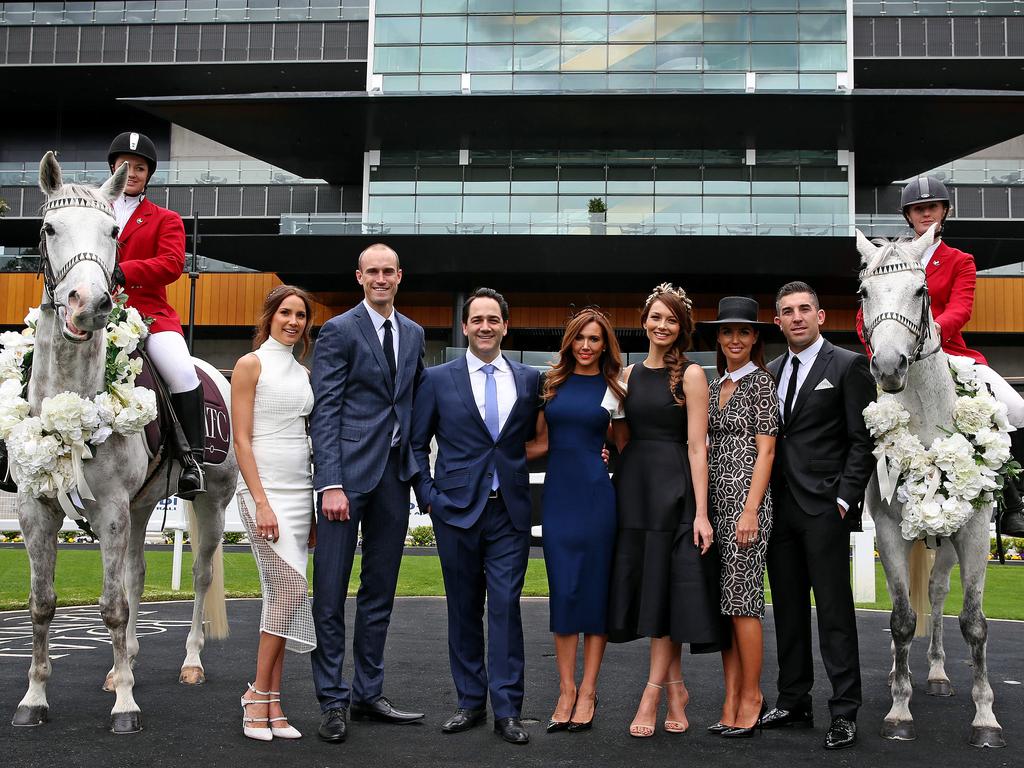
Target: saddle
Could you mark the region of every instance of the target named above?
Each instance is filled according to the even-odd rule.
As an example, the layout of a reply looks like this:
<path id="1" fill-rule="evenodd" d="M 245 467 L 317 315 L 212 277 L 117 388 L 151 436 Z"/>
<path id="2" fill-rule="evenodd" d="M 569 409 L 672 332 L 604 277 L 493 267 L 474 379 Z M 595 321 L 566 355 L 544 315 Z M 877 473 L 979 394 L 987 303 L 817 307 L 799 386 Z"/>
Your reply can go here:
<path id="1" fill-rule="evenodd" d="M 196 366 L 195 371 L 203 387 L 205 418 L 204 465 L 220 465 L 227 456 L 231 440 L 231 429 L 229 409 L 217 385 L 204 370 Z M 136 385 L 153 390 L 156 394 L 158 406 L 158 416 L 146 426 L 144 431 L 147 454 L 150 460 L 157 457 L 164 445 L 174 445 L 173 432 L 181 429 L 172 407 L 168 391 L 159 374 L 146 355 L 142 355 L 143 369 L 136 379 Z"/>

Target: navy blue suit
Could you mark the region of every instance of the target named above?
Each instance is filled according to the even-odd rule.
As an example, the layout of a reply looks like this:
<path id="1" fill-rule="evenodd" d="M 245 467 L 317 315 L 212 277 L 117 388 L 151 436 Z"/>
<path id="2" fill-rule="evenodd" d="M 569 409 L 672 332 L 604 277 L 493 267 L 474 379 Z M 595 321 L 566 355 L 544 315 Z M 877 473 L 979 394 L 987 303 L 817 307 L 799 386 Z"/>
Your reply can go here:
<path id="1" fill-rule="evenodd" d="M 473 394 L 466 358 L 425 370 L 415 397 L 411 441 L 419 472 L 414 485 L 421 508 L 430 507 L 447 596 L 450 664 L 461 708 L 484 708 L 489 692 L 494 718 L 520 717 L 524 687 L 524 647 L 519 602 L 528 561 L 531 501 L 525 444 L 533 435 L 538 404 L 538 371 L 508 360 L 515 382 L 517 398 L 496 440 L 488 431 Z M 484 635 L 482 621 L 485 599 L 488 610 L 488 643 L 486 668 L 484 662 Z M 429 463 L 430 439 L 436 438 L 438 451 L 433 475 Z M 499 492 L 492 495 L 492 469 L 498 473 Z"/>
<path id="2" fill-rule="evenodd" d="M 352 702 L 372 702 L 383 693 L 383 655 L 408 523 L 410 481 L 417 470 L 410 443 L 413 392 L 423 367 L 424 334 L 421 327 L 396 311 L 391 318 L 399 330 L 395 382 L 391 376 L 378 334 L 363 302 L 324 324 L 316 343 L 312 379 L 315 401 L 310 423 L 314 460 L 314 488 L 342 486 L 349 501 L 349 521 L 331 521 L 324 517 L 318 495 L 317 544 L 314 554 L 313 613 L 318 645 L 312 654 L 313 678 L 322 711 L 346 707 Z M 362 564 L 357 597 L 353 644 L 354 675 L 351 686 L 342 676 L 345 648 L 345 603 L 360 526 L 362 530 Z M 397 420 L 399 441 L 392 445 Z"/>

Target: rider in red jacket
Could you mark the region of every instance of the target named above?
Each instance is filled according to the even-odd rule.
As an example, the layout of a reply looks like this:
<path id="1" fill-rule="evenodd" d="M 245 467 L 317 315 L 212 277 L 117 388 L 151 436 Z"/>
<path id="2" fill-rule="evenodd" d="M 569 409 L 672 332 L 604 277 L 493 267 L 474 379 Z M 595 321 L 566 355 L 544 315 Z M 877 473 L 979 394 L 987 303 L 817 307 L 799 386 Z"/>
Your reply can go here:
<path id="1" fill-rule="evenodd" d="M 188 500 L 205 491 L 205 480 L 202 468 L 205 431 L 204 394 L 184 338 L 179 316 L 167 300 L 166 286 L 176 281 L 183 272 L 185 260 L 185 234 L 182 219 L 178 213 L 158 206 L 145 196 L 146 187 L 157 167 L 156 148 L 152 141 L 142 133 L 126 132 L 117 136 L 110 145 L 108 161 L 112 173 L 125 162 L 129 167 L 127 183 L 123 195 L 114 202 L 115 217 L 120 230 L 118 266 L 115 270 L 115 282 L 123 287 L 129 297 L 128 303 L 143 315 L 154 319 L 144 347 L 171 394 L 171 401 L 191 450 L 183 450 L 177 495 Z"/>
<path id="2" fill-rule="evenodd" d="M 901 198 L 901 212 L 917 237 L 922 236 L 932 225 L 937 225 L 935 242 L 922 257 L 934 320 L 939 327 L 943 351 L 950 355 L 969 357 L 975 361 L 979 378 L 989 386 L 995 398 L 1006 405 L 1008 420 L 1018 430 L 1011 435 L 1013 456 L 1024 465 L 1024 398 L 988 365 L 984 355 L 966 346 L 961 330 L 971 318 L 976 284 L 976 268 L 973 256 L 949 246 L 939 238 L 951 208 L 948 190 L 940 180 L 931 176 L 918 176 L 904 187 Z M 1024 505 L 1021 500 L 1021 483 L 1008 483 L 1004 493 L 1005 507 L 1001 530 L 1010 535 L 1024 535 Z M 858 309 L 856 327 L 859 338 L 864 342 L 862 310 Z"/>

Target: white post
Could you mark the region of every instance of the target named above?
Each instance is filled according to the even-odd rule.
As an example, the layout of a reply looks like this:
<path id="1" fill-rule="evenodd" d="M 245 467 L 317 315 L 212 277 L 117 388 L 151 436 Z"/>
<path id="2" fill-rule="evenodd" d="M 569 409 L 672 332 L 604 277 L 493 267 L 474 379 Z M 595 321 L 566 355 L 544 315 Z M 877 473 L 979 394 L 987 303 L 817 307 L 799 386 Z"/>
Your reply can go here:
<path id="1" fill-rule="evenodd" d="M 865 526 L 865 531 L 852 534 L 853 544 L 853 590 L 855 603 L 874 603 L 876 599 L 874 551 L 874 528 Z"/>
<path id="2" fill-rule="evenodd" d="M 172 568 L 171 591 L 180 591 L 182 563 L 183 541 L 183 532 L 180 528 L 176 528 L 174 532 L 174 544 L 172 564 Z"/>

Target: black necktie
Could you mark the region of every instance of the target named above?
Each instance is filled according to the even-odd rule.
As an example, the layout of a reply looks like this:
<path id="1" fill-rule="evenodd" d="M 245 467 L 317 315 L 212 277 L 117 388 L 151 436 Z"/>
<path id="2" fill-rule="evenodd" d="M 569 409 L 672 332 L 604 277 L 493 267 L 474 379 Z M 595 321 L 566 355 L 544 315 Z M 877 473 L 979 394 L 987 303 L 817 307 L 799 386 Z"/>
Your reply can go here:
<path id="1" fill-rule="evenodd" d="M 795 356 L 792 359 L 792 371 L 789 378 L 784 404 L 783 419 L 786 424 L 790 419 L 797 386 L 798 369 L 800 364 L 799 358 Z"/>
<path id="2" fill-rule="evenodd" d="M 394 383 L 396 379 L 397 366 L 394 351 L 394 342 L 392 328 L 392 324 L 390 319 L 385 319 L 383 326 L 384 330 L 383 349 L 385 357 L 391 377 L 392 383 Z"/>

